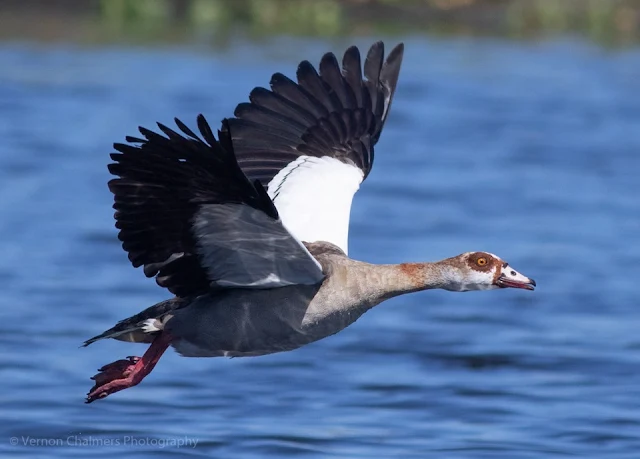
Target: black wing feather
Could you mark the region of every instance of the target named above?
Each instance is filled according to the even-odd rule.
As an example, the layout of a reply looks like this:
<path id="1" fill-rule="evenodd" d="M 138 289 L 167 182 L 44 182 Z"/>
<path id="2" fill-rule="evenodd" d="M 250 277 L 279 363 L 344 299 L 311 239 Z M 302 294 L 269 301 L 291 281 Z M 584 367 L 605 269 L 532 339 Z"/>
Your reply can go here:
<path id="1" fill-rule="evenodd" d="M 337 96 L 340 102 L 341 109 L 351 109 L 355 108 L 355 99 L 349 86 L 343 76 L 337 60 L 333 53 L 326 53 L 320 61 L 320 75 L 322 79 Z"/>
<path id="2" fill-rule="evenodd" d="M 297 70 L 297 84 L 280 73 L 274 74 L 271 80 L 271 91 L 264 88 L 255 88 L 250 95 L 250 102 L 239 104 L 235 111 L 235 118 L 229 119 L 233 143 L 239 165 L 248 176 L 259 181 L 266 187 L 276 174 L 301 155 L 308 155 L 317 157 L 330 156 L 361 168 L 365 178 L 369 173 L 373 164 L 374 146 L 378 140 L 388 114 L 396 87 L 404 50 L 403 44 L 397 45 L 384 60 L 384 43 L 378 42 L 371 47 L 362 66 L 359 50 L 355 47 L 348 48 L 343 56 L 341 69 L 335 56 L 330 53 L 325 54 L 320 63 L 319 72 L 307 61 L 301 62 Z"/>
<path id="3" fill-rule="evenodd" d="M 358 107 L 363 107 L 363 100 L 364 102 L 363 94 L 364 90 L 362 78 L 361 62 L 360 53 L 357 47 L 353 46 L 348 48 L 344 55 L 342 65 L 344 77 L 352 91 L 356 100 L 354 104 Z"/>
<path id="4" fill-rule="evenodd" d="M 263 212 L 273 219 L 278 219 L 277 211 L 260 183 L 252 183 L 244 174 L 236 161 L 230 137 L 228 122 L 224 121 L 217 140 L 204 117 L 200 115 L 196 121 L 203 140 L 176 118 L 176 125 L 187 137 L 161 124 L 157 124 L 164 136 L 144 128 L 139 129 L 144 139 L 127 137 L 128 144 L 117 143 L 113 146 L 118 153 L 110 154 L 115 163 L 109 164 L 109 171 L 117 177 L 108 183 L 114 199 L 116 226 L 120 231 L 118 236 L 134 267 L 143 266 L 146 277 L 156 276 L 157 283 L 180 297 L 203 293 L 210 288 L 210 281 L 198 255 L 192 229 L 193 217 L 203 204 L 245 204 Z"/>
<path id="5" fill-rule="evenodd" d="M 299 64 L 298 69 L 296 74 L 299 84 L 308 90 L 322 106 L 330 112 L 334 111 L 338 111 L 342 109 L 340 101 L 335 93 L 331 92 L 314 67 L 309 61 L 304 61 Z"/>

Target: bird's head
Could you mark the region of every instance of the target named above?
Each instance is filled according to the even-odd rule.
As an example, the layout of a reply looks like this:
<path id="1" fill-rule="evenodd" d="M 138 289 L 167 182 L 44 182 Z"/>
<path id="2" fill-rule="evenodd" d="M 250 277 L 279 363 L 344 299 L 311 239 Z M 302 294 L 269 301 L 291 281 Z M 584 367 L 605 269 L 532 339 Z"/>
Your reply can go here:
<path id="1" fill-rule="evenodd" d="M 521 274 L 500 258 L 490 253 L 484 252 L 468 252 L 444 261 L 451 266 L 448 285 L 444 288 L 454 291 L 487 290 L 499 288 L 516 288 L 533 290 L 536 285 L 534 280 Z"/>

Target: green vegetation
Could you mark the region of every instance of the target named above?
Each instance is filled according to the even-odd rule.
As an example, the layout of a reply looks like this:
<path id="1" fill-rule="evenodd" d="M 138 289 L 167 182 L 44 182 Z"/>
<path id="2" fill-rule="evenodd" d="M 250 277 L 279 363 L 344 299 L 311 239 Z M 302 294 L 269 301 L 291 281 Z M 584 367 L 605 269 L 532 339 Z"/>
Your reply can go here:
<path id="1" fill-rule="evenodd" d="M 123 41 L 151 43 L 192 41 L 213 43 L 240 34 L 257 38 L 281 34 L 307 36 L 383 35 L 404 34 L 458 35 L 479 35 L 527 39 L 562 34 L 582 35 L 606 46 L 640 42 L 640 0 L 75 0 L 58 3 L 43 2 L 43 8 L 30 8 L 26 19 L 24 8 L 17 16 L 0 4 L 0 38 L 15 35 L 36 34 L 58 34 L 63 39 L 70 36 L 74 41 L 99 42 Z M 46 31 L 32 25 L 44 22 L 48 24 Z M 14 18 L 22 18 L 26 27 Z M 2 16 L 13 20 L 2 21 Z"/>
<path id="2" fill-rule="evenodd" d="M 101 15 L 105 22 L 118 24 L 122 31 L 133 25 L 137 31 L 148 30 L 145 24 L 162 27 L 182 25 L 188 28 L 208 30 L 223 35 L 239 28 L 250 35 L 257 36 L 280 34 L 319 36 L 330 36 L 354 34 L 401 33 L 470 34 L 520 37 L 534 37 L 555 34 L 579 34 L 587 36 L 600 43 L 607 44 L 635 42 L 639 39 L 640 1 L 605 0 L 357 0 L 102 0 Z"/>

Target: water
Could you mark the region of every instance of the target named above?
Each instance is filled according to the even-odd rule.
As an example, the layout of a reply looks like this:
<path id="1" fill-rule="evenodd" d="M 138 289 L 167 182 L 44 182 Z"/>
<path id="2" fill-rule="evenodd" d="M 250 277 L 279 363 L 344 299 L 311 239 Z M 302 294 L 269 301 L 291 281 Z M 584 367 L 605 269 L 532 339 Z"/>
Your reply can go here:
<path id="1" fill-rule="evenodd" d="M 276 70 L 292 75 L 299 59 L 317 61 L 324 50 L 342 51 L 351 41 L 273 39 L 259 45 L 237 40 L 221 51 L 186 48 L 82 48 L 69 45 L 38 46 L 9 42 L 0 45 L 0 269 L 4 285 L 0 325 L 0 456 L 5 457 L 156 457 L 342 457 L 551 458 L 556 457 L 637 458 L 640 447 L 640 310 L 636 304 L 640 271 L 640 54 L 637 49 L 607 50 L 569 39 L 538 43 L 406 37 L 407 48 L 395 104 L 378 147 L 374 170 L 356 197 L 352 211 L 351 257 L 380 263 L 439 259 L 475 249 L 496 253 L 539 283 L 536 293 L 517 290 L 460 294 L 434 291 L 400 297 L 383 304 L 338 335 L 290 353 L 247 359 L 187 359 L 168 351 L 150 377 L 139 386 L 90 405 L 82 404 L 96 367 L 127 355 L 143 353 L 144 346 L 110 341 L 79 349 L 81 342 L 168 295 L 130 266 L 115 237 L 106 166 L 111 144 L 158 120 L 169 124 L 175 115 L 192 125 L 201 111 L 215 124 Z M 366 48 L 372 39 L 355 41 Z"/>

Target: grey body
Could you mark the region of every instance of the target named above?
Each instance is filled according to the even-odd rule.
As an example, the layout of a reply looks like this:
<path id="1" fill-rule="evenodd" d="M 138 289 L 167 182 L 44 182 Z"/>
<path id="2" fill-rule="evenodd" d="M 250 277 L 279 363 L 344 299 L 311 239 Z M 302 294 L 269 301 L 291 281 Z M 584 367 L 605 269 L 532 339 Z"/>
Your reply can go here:
<path id="1" fill-rule="evenodd" d="M 399 265 L 374 265 L 350 259 L 339 249 L 330 243 L 305 244 L 322 267 L 326 279 L 315 285 L 298 285 L 267 289 L 220 289 L 194 298 L 174 299 L 159 303 L 137 315 L 122 321 L 111 329 L 86 343 L 107 337 L 134 342 L 150 342 L 154 334 L 161 329 L 167 330 L 173 338 L 172 345 L 181 355 L 198 357 L 231 356 L 254 356 L 295 349 L 336 333 L 351 324 L 372 307 L 394 295 L 414 290 L 411 279 L 403 279 L 398 270 Z M 145 331 L 144 324 L 155 318 L 155 330 Z"/>
<path id="2" fill-rule="evenodd" d="M 179 310 L 167 324 L 165 328 L 176 338 L 172 344 L 181 355 L 206 357 L 221 356 L 253 356 L 291 350 L 338 332 L 350 324 L 366 310 L 355 306 L 342 310 L 327 302 L 326 290 L 321 285 L 283 287 L 261 292 L 257 290 L 237 289 L 218 294 L 198 297 L 189 307 Z"/>
<path id="3" fill-rule="evenodd" d="M 386 274 L 384 268 L 372 269 L 373 265 L 348 259 L 341 250 L 327 243 L 307 245 L 320 263 L 326 276 L 322 283 L 310 286 L 298 285 L 265 290 L 249 289 L 232 289 L 199 297 L 188 307 L 178 310 L 165 327 L 177 339 L 172 346 L 184 356 L 253 356 L 292 350 L 339 332 L 351 324 L 370 308 L 384 300 L 383 290 L 374 287 L 383 285 Z"/>

